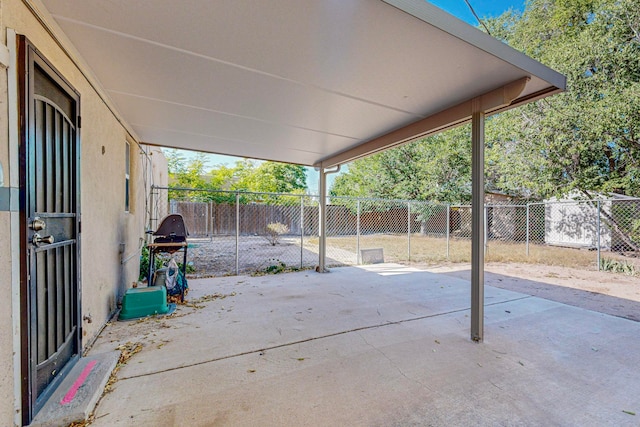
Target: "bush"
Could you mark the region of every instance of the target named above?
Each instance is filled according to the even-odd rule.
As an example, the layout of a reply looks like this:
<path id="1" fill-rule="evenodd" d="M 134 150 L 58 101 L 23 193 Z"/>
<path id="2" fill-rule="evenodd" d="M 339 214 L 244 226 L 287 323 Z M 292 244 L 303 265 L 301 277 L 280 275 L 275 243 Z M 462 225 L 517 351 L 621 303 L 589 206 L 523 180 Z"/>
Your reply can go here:
<path id="1" fill-rule="evenodd" d="M 146 280 L 149 268 L 149 248 L 145 245 L 141 251 L 140 262 L 139 281 Z M 162 261 L 159 257 L 155 257 L 154 260 L 155 267 L 154 270 L 162 268 Z"/>
<path id="2" fill-rule="evenodd" d="M 140 281 L 146 280 L 148 272 L 149 266 L 149 250 L 146 245 L 141 249 L 139 278 L 137 279 Z M 163 267 L 164 263 L 163 258 L 164 257 L 156 255 L 154 259 L 154 265 L 155 263 L 154 271 L 155 271 Z M 195 273 L 195 268 L 192 263 L 188 262 L 185 270 L 187 274 Z M 178 268 L 182 271 L 182 263 L 178 262 Z"/>
<path id="3" fill-rule="evenodd" d="M 269 243 L 274 247 L 279 241 L 280 236 L 289 232 L 289 228 L 287 225 L 277 222 L 275 223 L 271 223 L 266 226 L 265 237 Z"/>
<path id="4" fill-rule="evenodd" d="M 270 259 L 270 265 L 264 269 L 264 273 L 269 274 L 276 274 L 280 273 L 285 272 L 287 267 L 285 263 L 279 260 L 275 259 Z"/>
<path id="5" fill-rule="evenodd" d="M 615 273 L 619 273 L 631 276 L 635 276 L 638 272 L 636 270 L 634 265 L 630 263 L 607 258 L 602 258 L 600 264 L 601 270 Z"/>

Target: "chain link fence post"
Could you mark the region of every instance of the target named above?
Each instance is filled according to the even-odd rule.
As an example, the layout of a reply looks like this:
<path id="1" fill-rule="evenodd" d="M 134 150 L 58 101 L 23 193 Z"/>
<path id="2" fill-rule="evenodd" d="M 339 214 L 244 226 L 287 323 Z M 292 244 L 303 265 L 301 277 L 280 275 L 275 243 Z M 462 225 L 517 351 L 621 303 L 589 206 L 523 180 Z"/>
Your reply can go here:
<path id="1" fill-rule="evenodd" d="M 449 260 L 450 254 L 450 204 L 447 204 L 446 207 L 446 232 L 445 230 L 446 236 L 446 259 Z"/>
<path id="2" fill-rule="evenodd" d="M 525 236 L 526 242 L 526 256 L 529 257 L 529 250 L 530 230 L 530 208 L 529 203 L 527 203 L 526 208 L 526 238 Z"/>
<path id="3" fill-rule="evenodd" d="M 599 199 L 597 202 L 597 212 L 596 225 L 597 231 L 596 229 L 597 237 L 597 271 L 600 271 L 601 267 L 601 211 L 601 203 Z"/>
<path id="4" fill-rule="evenodd" d="M 212 243 L 215 232 L 214 223 L 214 202 L 213 201 L 209 202 L 209 213 L 210 233 L 210 240 Z"/>
<path id="5" fill-rule="evenodd" d="M 483 220 L 484 226 L 484 255 L 486 256 L 487 251 L 488 247 L 488 206 L 485 204 L 483 205 L 484 209 L 484 222 Z"/>

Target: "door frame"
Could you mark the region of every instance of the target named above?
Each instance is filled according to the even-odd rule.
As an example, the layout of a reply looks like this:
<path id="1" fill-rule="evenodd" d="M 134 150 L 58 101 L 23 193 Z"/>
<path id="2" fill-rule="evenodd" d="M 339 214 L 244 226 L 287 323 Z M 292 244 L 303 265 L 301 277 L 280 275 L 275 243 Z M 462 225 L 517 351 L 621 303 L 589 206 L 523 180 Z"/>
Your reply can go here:
<path id="1" fill-rule="evenodd" d="M 18 142 L 19 179 L 19 239 L 20 243 L 19 260 L 20 302 L 20 373 L 22 422 L 25 426 L 30 423 L 37 412 L 46 400 L 59 384 L 80 356 L 82 349 L 81 275 L 80 182 L 81 173 L 80 152 L 80 94 L 45 57 L 42 53 L 35 48 L 24 35 L 16 35 L 17 54 Z M 28 253 L 30 249 L 28 228 L 29 222 L 27 203 L 30 179 L 27 175 L 29 167 L 28 144 L 33 137 L 35 117 L 33 113 L 34 88 L 33 81 L 34 69 L 36 65 L 43 71 L 74 100 L 76 131 L 74 143 L 76 147 L 75 160 L 75 206 L 76 216 L 75 220 L 77 257 L 76 266 L 77 297 L 75 310 L 77 327 L 75 337 L 77 352 L 40 396 L 35 396 L 36 360 L 32 357 L 35 352 L 31 329 L 35 313 L 31 306 L 31 291 Z"/>

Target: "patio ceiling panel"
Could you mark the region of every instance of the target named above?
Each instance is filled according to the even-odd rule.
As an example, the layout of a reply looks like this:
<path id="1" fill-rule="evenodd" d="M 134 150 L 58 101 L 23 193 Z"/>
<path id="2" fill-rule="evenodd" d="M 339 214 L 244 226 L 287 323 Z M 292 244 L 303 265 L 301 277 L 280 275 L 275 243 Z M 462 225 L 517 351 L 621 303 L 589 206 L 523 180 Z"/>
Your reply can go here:
<path id="1" fill-rule="evenodd" d="M 276 123 L 264 121 L 248 120 L 246 118 L 188 106 L 163 103 L 154 104 L 152 100 L 135 97 L 127 99 L 128 95 L 114 93 L 111 98 L 119 105 L 124 107 L 120 111 L 131 121 L 131 125 L 159 144 L 170 146 L 173 141 L 188 138 L 191 142 L 191 149 L 199 151 L 207 151 L 213 143 L 221 151 L 232 150 L 239 151 L 242 156 L 263 158 L 271 155 L 272 149 L 260 141 L 282 141 L 278 149 L 297 151 L 305 164 L 315 161 L 316 155 L 312 148 L 322 145 L 327 150 L 338 150 L 346 144 L 352 144 L 356 139 L 288 126 L 281 126 Z M 259 141 L 253 145 L 247 141 Z M 158 123 L 162 123 L 162 127 L 158 127 Z"/>
<path id="2" fill-rule="evenodd" d="M 138 2 L 127 0 L 69 2 L 65 0 L 41 0 L 47 10 L 88 63 L 121 114 L 143 143 L 310 165 L 325 163 L 356 147 L 366 155 L 368 143 L 403 128 L 442 112 L 522 78 L 529 78 L 513 104 L 564 89 L 564 77 L 422 0 L 223 0 L 212 2 L 197 0 Z"/>

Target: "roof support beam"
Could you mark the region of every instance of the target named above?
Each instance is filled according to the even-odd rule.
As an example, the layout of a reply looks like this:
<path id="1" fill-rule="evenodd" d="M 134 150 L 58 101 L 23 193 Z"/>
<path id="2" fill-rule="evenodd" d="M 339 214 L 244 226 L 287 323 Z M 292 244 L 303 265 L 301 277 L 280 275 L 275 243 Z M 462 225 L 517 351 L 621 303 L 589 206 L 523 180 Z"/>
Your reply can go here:
<path id="1" fill-rule="evenodd" d="M 484 186 L 484 131 L 485 115 L 477 98 L 473 103 L 472 128 L 472 225 L 471 291 L 471 340 L 482 343 L 484 328 L 484 262 L 485 228 L 484 201 L 485 197 Z"/>
<path id="2" fill-rule="evenodd" d="M 342 164 L 409 142 L 413 140 L 443 131 L 469 121 L 472 115 L 474 102 L 479 103 L 478 108 L 484 112 L 492 112 L 510 105 L 523 91 L 529 78 L 522 78 L 470 100 L 457 105 L 393 131 L 328 158 L 322 160 L 316 167 L 327 168 Z"/>

